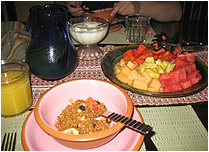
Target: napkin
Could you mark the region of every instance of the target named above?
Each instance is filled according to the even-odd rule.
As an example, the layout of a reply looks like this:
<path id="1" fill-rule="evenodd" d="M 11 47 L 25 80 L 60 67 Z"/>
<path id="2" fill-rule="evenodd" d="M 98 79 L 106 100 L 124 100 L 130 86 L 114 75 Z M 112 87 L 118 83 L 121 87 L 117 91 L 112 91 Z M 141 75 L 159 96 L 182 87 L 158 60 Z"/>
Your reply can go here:
<path id="1" fill-rule="evenodd" d="M 3 21 L 5 22 L 1 22 L 1 59 L 13 60 L 25 60 L 25 58 L 26 52 L 31 40 L 31 35 L 30 33 L 26 31 L 26 27 L 25 26 L 22 22 L 18 21 Z"/>

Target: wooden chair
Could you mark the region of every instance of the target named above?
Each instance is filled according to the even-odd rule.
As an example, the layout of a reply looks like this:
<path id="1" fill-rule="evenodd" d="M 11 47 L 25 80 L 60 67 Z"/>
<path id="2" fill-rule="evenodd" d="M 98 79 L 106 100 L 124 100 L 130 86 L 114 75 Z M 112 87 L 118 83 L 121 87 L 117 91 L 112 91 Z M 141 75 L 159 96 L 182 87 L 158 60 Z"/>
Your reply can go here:
<path id="1" fill-rule="evenodd" d="M 206 1 L 183 1 L 181 2 L 182 10 L 181 29 L 180 36 L 182 44 L 183 45 L 201 45 L 208 44 L 208 2 Z"/>

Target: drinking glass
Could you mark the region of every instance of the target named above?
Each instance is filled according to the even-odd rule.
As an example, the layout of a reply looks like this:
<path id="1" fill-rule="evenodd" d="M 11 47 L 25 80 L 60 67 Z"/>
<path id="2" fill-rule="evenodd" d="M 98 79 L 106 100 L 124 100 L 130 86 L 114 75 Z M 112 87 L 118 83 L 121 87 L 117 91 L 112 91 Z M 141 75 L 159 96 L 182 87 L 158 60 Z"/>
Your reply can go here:
<path id="1" fill-rule="evenodd" d="M 28 65 L 24 62 L 20 61 L 16 61 L 2 60 L 1 63 L 1 116 L 5 117 L 14 116 L 23 113 L 29 109 L 32 103 L 32 95 L 29 77 L 29 69 Z"/>
<path id="2" fill-rule="evenodd" d="M 150 24 L 150 19 L 151 17 L 140 14 L 135 14 L 133 15 L 128 15 L 126 18 L 126 40 L 132 43 L 138 44 L 146 42 L 147 38 L 148 31 Z"/>

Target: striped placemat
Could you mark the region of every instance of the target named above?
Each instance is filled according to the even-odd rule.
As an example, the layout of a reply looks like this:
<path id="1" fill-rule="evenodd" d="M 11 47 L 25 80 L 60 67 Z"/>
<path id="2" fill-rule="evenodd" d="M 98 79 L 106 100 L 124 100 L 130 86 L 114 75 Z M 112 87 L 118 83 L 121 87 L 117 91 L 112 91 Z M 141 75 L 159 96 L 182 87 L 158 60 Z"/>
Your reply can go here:
<path id="1" fill-rule="evenodd" d="M 74 72 L 68 76 L 60 80 L 54 81 L 45 81 L 33 75 L 31 75 L 31 79 L 33 96 L 33 105 L 36 105 L 35 104 L 39 98 L 45 91 L 54 86 L 61 83 L 69 80 L 87 78 L 101 79 L 102 80 L 110 81 L 104 74 L 101 68 L 101 61 L 102 59 L 98 60 L 90 61 L 79 61 L 78 65 Z M 160 98 L 144 96 L 126 90 L 132 99 L 134 105 L 162 105 L 183 104 L 187 104 L 199 102 L 203 102 L 208 100 L 208 87 L 205 88 L 205 89 L 200 92 L 190 96 L 185 97 L 173 98 Z M 195 55 L 201 59 L 207 64 L 208 58 L 207 47 L 205 47 L 205 50 L 200 52 L 195 52 Z M 105 54 L 110 51 L 118 47 L 119 46 L 108 45 L 104 47 L 99 47 L 103 50 L 104 50 Z"/>

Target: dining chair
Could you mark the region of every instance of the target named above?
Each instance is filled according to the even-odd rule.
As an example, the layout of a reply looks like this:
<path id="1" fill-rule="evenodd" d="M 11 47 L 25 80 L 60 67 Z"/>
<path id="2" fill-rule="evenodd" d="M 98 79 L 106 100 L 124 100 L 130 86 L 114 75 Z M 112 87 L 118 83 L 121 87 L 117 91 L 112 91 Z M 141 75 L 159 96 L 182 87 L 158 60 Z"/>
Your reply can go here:
<path id="1" fill-rule="evenodd" d="M 208 1 L 181 1 L 180 3 L 182 7 L 182 12 L 181 25 L 180 36 L 183 45 L 201 45 L 208 44 Z"/>
<path id="2" fill-rule="evenodd" d="M 182 7 L 182 21 L 188 20 L 192 21 L 190 20 L 208 20 L 208 2 L 206 1 L 184 1 L 180 2 L 180 3 Z"/>

